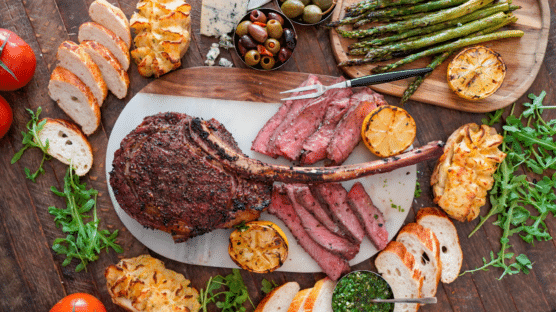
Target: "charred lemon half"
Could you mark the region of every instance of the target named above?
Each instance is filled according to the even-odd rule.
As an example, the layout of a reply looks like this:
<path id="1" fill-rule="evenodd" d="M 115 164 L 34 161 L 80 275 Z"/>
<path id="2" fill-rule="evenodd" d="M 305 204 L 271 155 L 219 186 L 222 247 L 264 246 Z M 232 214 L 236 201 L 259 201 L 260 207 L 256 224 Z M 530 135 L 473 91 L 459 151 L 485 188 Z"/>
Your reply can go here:
<path id="1" fill-rule="evenodd" d="M 500 55 L 496 52 L 483 46 L 476 46 L 465 49 L 455 56 L 448 66 L 447 75 L 448 83 L 451 89 L 462 98 L 475 101 L 486 98 L 494 93 L 501 86 L 505 76 L 506 70 L 506 66 Z"/>
<path id="2" fill-rule="evenodd" d="M 396 155 L 401 153 L 411 146 L 416 136 L 416 123 L 406 110 L 395 106 L 385 105 L 375 108 L 364 120 L 361 132 L 363 142 L 371 152 L 380 157 L 387 157 Z"/>
<path id="3" fill-rule="evenodd" d="M 284 263 L 288 254 L 288 242 L 285 233 L 275 224 L 269 221 L 254 221 L 246 223 L 244 226 L 239 227 L 230 234 L 229 245 L 228 251 L 231 258 L 237 265 L 246 270 L 257 273 L 266 273 L 274 271 Z"/>

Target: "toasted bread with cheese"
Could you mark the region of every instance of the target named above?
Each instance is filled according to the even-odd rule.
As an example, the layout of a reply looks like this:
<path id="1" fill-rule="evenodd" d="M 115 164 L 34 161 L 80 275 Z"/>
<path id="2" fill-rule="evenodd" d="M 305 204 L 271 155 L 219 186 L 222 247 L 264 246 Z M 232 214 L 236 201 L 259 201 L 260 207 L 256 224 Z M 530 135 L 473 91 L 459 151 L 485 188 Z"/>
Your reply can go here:
<path id="1" fill-rule="evenodd" d="M 133 258 L 121 260 L 118 264 L 107 267 L 105 273 L 108 291 L 114 303 L 129 311 L 136 312 L 142 311 L 143 312 L 186 311 L 197 312 L 200 308 L 200 304 L 197 299 L 199 295 L 197 290 L 189 286 L 190 282 L 181 274 L 165 268 L 164 264 L 159 260 L 147 255 L 143 255 Z"/>
<path id="2" fill-rule="evenodd" d="M 81 126 L 82 131 L 87 135 L 91 135 L 98 127 L 100 123 L 100 109 L 96 99 L 90 90 L 77 76 L 67 69 L 58 65 L 53 71 L 51 75 L 48 87 L 48 94 L 71 119 Z"/>
<path id="3" fill-rule="evenodd" d="M 100 69 L 103 78 L 106 83 L 108 88 L 114 95 L 120 99 L 122 99 L 126 96 L 130 82 L 128 74 L 112 53 L 105 47 L 101 44 L 95 41 L 85 40 L 80 44 L 91 57 Z"/>
<path id="4" fill-rule="evenodd" d="M 423 277 L 417 267 L 415 259 L 402 243 L 395 241 L 391 241 L 384 250 L 380 252 L 375 260 L 375 264 L 377 270 L 388 283 L 392 289 L 395 298 L 420 298 L 423 284 Z M 394 307 L 394 312 L 414 312 L 418 310 L 419 304 L 396 303 Z"/>
<path id="5" fill-rule="evenodd" d="M 87 22 L 82 24 L 79 28 L 78 39 L 80 43 L 86 40 L 94 41 L 99 43 L 106 47 L 114 55 L 125 70 L 129 69 L 130 60 L 129 46 L 113 32 L 109 29 L 95 22 Z"/>
<path id="6" fill-rule="evenodd" d="M 89 142 L 77 125 L 67 120 L 59 119 L 44 118 L 41 122 L 46 120 L 43 129 L 38 133 L 38 137 L 44 145 L 48 139 L 48 148 L 47 153 L 65 164 L 70 165 L 75 169 L 75 173 L 80 176 L 84 175 L 92 168 L 93 162 L 93 154 L 91 146 Z"/>
<path id="7" fill-rule="evenodd" d="M 288 282 L 272 290 L 270 293 L 265 296 L 257 306 L 254 312 L 275 312 L 282 311 L 286 312 L 292 301 L 298 292 L 300 288 L 299 284 L 296 282 Z"/>
<path id="8" fill-rule="evenodd" d="M 487 191 L 492 188 L 494 180 L 493 175 L 499 165 L 504 159 L 506 155 L 497 148 L 504 141 L 502 136 L 497 134 L 495 129 L 486 125 L 479 126 L 473 122 L 460 127 L 449 137 L 444 148 L 444 153 L 439 159 L 431 177 L 431 184 L 434 196 L 434 202 L 440 206 L 450 217 L 460 221 L 472 221 L 479 215 L 480 209 L 486 202 Z"/>
<path id="9" fill-rule="evenodd" d="M 89 7 L 89 17 L 95 22 L 109 29 L 125 42 L 128 47 L 131 47 L 131 35 L 129 21 L 121 9 L 111 4 L 105 0 L 94 0 Z"/>

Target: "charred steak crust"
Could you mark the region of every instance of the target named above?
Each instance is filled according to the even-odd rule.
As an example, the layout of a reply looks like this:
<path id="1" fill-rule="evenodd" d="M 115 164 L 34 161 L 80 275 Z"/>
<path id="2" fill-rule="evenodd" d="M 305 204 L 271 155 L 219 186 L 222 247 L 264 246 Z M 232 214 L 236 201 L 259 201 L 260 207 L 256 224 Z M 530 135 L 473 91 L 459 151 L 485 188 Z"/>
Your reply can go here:
<path id="1" fill-rule="evenodd" d="M 120 148 L 115 152 L 112 171 L 110 173 L 110 183 L 117 201 L 122 209 L 141 224 L 149 228 L 161 230 L 170 233 L 177 243 L 192 237 L 206 233 L 218 228 L 228 228 L 245 221 L 257 219 L 270 203 L 272 185 L 245 179 L 227 171 L 214 157 L 204 152 L 190 137 L 190 125 L 195 119 L 185 114 L 168 112 L 146 117 L 142 123 L 122 140 Z M 212 131 L 235 151 L 242 153 L 232 136 L 222 124 L 213 119 L 207 122 Z"/>

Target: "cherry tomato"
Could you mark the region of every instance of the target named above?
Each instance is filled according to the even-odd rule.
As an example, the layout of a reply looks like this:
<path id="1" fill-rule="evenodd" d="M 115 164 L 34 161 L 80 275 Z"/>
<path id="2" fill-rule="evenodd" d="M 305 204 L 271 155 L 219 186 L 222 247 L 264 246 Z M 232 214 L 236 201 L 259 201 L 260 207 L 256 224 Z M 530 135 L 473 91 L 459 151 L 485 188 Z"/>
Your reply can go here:
<path id="1" fill-rule="evenodd" d="M 13 116 L 11 108 L 6 100 L 1 96 L 0 97 L 0 139 L 7 133 L 10 127 L 13 120 Z"/>
<path id="2" fill-rule="evenodd" d="M 100 300 L 93 296 L 89 294 L 83 293 L 75 293 L 65 297 L 53 306 L 50 312 L 106 312 L 106 309 Z"/>
<path id="3" fill-rule="evenodd" d="M 24 86 L 30 81 L 34 74 L 36 66 L 36 60 L 34 52 L 28 44 L 16 34 L 9 30 L 0 28 L 0 91 L 12 91 L 20 88 Z"/>

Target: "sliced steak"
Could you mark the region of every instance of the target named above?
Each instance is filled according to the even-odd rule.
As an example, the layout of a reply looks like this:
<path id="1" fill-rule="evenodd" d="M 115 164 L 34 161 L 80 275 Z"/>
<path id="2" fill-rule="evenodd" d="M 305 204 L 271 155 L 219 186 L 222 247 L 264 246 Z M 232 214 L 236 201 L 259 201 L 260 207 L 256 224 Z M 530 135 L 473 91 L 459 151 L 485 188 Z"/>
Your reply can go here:
<path id="1" fill-rule="evenodd" d="M 296 200 L 294 192 L 294 188 L 287 184 L 285 187 L 292 206 L 300 219 L 303 227 L 308 234 L 313 240 L 326 249 L 331 252 L 342 256 L 349 260 L 353 259 L 359 251 L 359 245 L 356 245 L 346 239 L 336 235 L 329 230 L 321 223 L 308 211 L 301 205 Z"/>
<path id="2" fill-rule="evenodd" d="M 349 234 L 355 243 L 360 244 L 366 234 L 363 228 L 347 202 L 347 192 L 340 183 L 322 183 L 324 184 L 313 185 L 309 187 L 317 199 L 323 203 L 328 210 L 333 220 L 339 224 L 344 232 Z"/>
<path id="3" fill-rule="evenodd" d="M 191 237 L 211 231 L 218 228 L 227 228 L 244 221 L 256 220 L 262 211 L 270 204 L 271 184 L 247 180 L 225 170 L 219 161 L 206 153 L 192 141 L 189 135 L 189 124 L 192 118 L 185 114 L 173 113 L 164 113 L 145 118 L 142 124 L 124 138 L 114 156 L 113 169 L 110 173 L 110 183 L 120 207 L 141 224 L 149 228 L 157 229 L 170 233 L 176 242 L 184 241 Z M 207 125 L 219 139 L 236 152 L 241 153 L 230 133 L 216 120 L 209 120 Z"/>
<path id="4" fill-rule="evenodd" d="M 345 88 L 343 89 L 333 89 L 326 91 L 323 95 L 308 103 L 291 122 L 290 126 L 285 128 L 283 132 L 278 135 L 274 143 L 276 147 L 284 157 L 292 161 L 299 159 L 305 141 L 309 137 L 318 129 L 325 115 L 331 101 L 339 97 L 344 97 L 352 91 Z M 346 80 L 341 77 L 333 82 L 338 83 Z"/>
<path id="5" fill-rule="evenodd" d="M 342 98 L 338 98 L 330 103 L 328 107 L 323 121 L 320 126 L 303 144 L 303 148 L 300 160 L 300 165 L 310 165 L 326 158 L 326 150 L 333 137 L 335 129 L 338 123 L 350 108 L 350 101 L 349 96 L 352 94 L 351 89 L 345 89 L 350 91 L 348 96 Z"/>
<path id="6" fill-rule="evenodd" d="M 386 104 L 381 94 L 376 93 L 369 88 L 364 88 L 359 92 L 354 94 L 350 99 L 351 108 L 338 124 L 334 132 L 333 138 L 327 148 L 327 158 L 333 161 L 334 165 L 342 164 L 347 158 L 360 141 L 361 137 L 361 130 L 362 124 L 366 116 L 375 108 L 379 105 Z"/>
<path id="7" fill-rule="evenodd" d="M 328 251 L 314 241 L 307 233 L 304 229 L 299 218 L 294 209 L 288 197 L 287 193 L 283 187 L 276 185 L 272 194 L 272 202 L 267 211 L 274 215 L 284 222 L 301 247 L 315 260 L 327 276 L 333 280 L 337 280 L 342 274 L 350 271 L 349 265 L 346 259 Z"/>
<path id="8" fill-rule="evenodd" d="M 360 182 L 356 182 L 352 187 L 348 194 L 348 202 L 353 211 L 360 221 L 364 226 L 367 235 L 379 251 L 385 248 L 389 241 L 384 219 L 382 212 L 374 206 L 371 199 Z"/>

